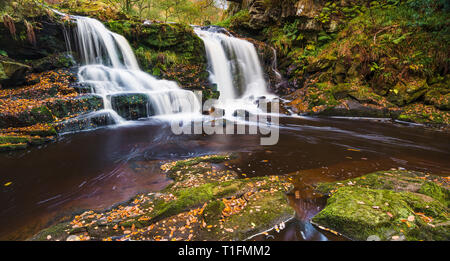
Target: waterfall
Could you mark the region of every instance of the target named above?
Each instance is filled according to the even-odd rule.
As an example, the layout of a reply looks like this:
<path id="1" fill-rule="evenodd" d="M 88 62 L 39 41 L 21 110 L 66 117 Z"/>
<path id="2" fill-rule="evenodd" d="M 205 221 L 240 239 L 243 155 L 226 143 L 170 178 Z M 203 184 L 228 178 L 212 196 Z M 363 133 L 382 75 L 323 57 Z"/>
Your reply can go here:
<path id="1" fill-rule="evenodd" d="M 210 80 L 217 85 L 220 92 L 219 106 L 231 109 L 232 110 L 236 109 L 255 110 L 255 99 L 262 97 L 275 97 L 269 94 L 262 67 L 254 45 L 248 41 L 231 36 L 223 28 L 210 26 L 211 27 L 197 27 L 193 29 L 196 33 L 204 42 L 210 69 Z"/>
<path id="2" fill-rule="evenodd" d="M 93 93 L 99 95 L 103 98 L 105 111 L 109 112 L 116 124 L 123 123 L 125 120 L 114 111 L 111 102 L 111 97 L 119 95 L 140 94 L 146 95 L 153 110 L 147 109 L 147 118 L 154 115 L 164 115 L 182 113 L 190 113 L 199 114 L 201 107 L 200 102 L 193 92 L 181 89 L 176 82 L 165 80 L 160 80 L 140 70 L 138 63 L 131 47 L 126 39 L 121 35 L 111 32 L 99 21 L 95 19 L 86 17 L 74 16 L 71 18 L 76 20 L 77 26 L 75 30 L 75 38 L 76 48 L 83 65 L 79 69 L 78 76 L 80 83 L 90 86 Z"/>

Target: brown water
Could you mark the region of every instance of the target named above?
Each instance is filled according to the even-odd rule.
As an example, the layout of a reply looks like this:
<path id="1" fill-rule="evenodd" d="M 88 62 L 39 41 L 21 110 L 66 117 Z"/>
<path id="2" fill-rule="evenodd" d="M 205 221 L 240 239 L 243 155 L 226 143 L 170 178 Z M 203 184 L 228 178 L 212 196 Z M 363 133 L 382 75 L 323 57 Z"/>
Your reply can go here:
<path id="1" fill-rule="evenodd" d="M 359 176 L 374 171 L 400 167 L 448 176 L 450 172 L 450 134 L 417 127 L 373 121 L 325 118 L 281 118 L 280 142 L 273 146 L 260 146 L 258 135 L 217 135 L 213 136 L 193 135 L 176 136 L 172 134 L 168 125 L 154 120 L 132 126 L 100 129 L 93 131 L 62 136 L 58 142 L 21 152 L 0 154 L 0 183 L 13 182 L 10 186 L 0 186 L 0 240 L 24 240 L 46 227 L 85 209 L 101 210 L 128 199 L 139 192 L 158 191 L 171 182 L 159 170 L 160 162 L 220 152 L 236 152 L 241 156 L 231 164 L 230 168 L 250 176 L 281 174 L 291 175 L 294 179 L 300 198 L 290 197 L 291 205 L 297 210 L 296 218 L 287 223 L 284 230 L 254 237 L 253 240 L 343 240 L 333 234 L 318 231 L 307 221 L 324 206 L 325 200 L 316 196 L 310 186 L 321 181 L 341 180 Z"/>

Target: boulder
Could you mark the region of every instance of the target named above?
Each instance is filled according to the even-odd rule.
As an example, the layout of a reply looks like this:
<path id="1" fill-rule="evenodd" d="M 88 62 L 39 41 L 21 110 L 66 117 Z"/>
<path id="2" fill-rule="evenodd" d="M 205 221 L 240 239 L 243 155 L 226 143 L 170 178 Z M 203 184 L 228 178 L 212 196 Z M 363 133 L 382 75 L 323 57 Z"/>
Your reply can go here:
<path id="1" fill-rule="evenodd" d="M 448 217 L 448 208 L 450 200 L 450 193 L 448 181 L 440 177 L 412 171 L 400 170 L 396 171 L 382 171 L 370 174 L 354 179 L 330 183 L 322 183 L 317 186 L 317 190 L 329 196 L 326 207 L 313 218 L 312 222 L 320 228 L 330 229 L 354 240 L 441 240 L 447 240 L 450 232 L 450 221 Z"/>
<path id="2" fill-rule="evenodd" d="M 125 94 L 117 94 L 110 97 L 113 110 L 117 112 L 122 118 L 129 120 L 136 120 L 140 118 L 144 118 L 155 115 L 155 111 L 150 101 L 149 97 L 145 94 L 138 94 L 129 93 Z"/>
<path id="3" fill-rule="evenodd" d="M 11 59 L 7 59 L 0 56 L 0 85 L 3 85 L 4 87 L 21 85 L 26 81 L 25 77 L 29 71 L 30 71 L 31 67 L 22 63 L 15 61 Z"/>
<path id="4" fill-rule="evenodd" d="M 427 92 L 428 87 L 426 79 L 422 78 L 410 78 L 404 81 L 399 81 L 389 93 L 387 99 L 391 102 L 399 106 L 403 106 L 407 104 L 411 103 L 415 101 Z"/>

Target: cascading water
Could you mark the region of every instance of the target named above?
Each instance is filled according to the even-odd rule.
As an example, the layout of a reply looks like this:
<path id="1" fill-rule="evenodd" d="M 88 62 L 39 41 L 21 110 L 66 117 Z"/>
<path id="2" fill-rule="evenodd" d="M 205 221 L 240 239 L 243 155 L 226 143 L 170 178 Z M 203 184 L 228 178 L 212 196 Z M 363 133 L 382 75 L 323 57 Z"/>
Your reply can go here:
<path id="1" fill-rule="evenodd" d="M 193 92 L 181 89 L 176 82 L 165 80 L 160 80 L 140 70 L 135 56 L 127 40 L 122 36 L 110 31 L 100 22 L 92 18 L 76 16 L 71 17 L 76 20 L 77 26 L 75 32 L 75 41 L 78 53 L 83 64 L 80 68 L 78 74 L 80 83 L 90 86 L 93 93 L 102 96 L 104 103 L 104 110 L 96 113 L 109 113 L 117 124 L 126 121 L 114 111 L 111 102 L 111 97 L 119 95 L 136 94 L 143 94 L 147 96 L 152 108 L 147 110 L 147 117 L 155 115 L 163 115 L 183 113 L 188 113 L 199 114 L 201 106 L 200 102 Z"/>
<path id="2" fill-rule="evenodd" d="M 224 108 L 226 115 L 232 113 L 237 109 L 244 109 L 249 111 L 258 112 L 254 102 L 257 98 L 262 97 L 271 98 L 276 97 L 267 91 L 267 86 L 259 58 L 254 45 L 248 41 L 227 35 L 225 29 L 216 27 L 205 27 L 207 28 L 195 27 L 195 32 L 204 42 L 208 60 L 210 67 L 210 78 L 213 83 L 217 84 L 220 95 L 218 107 Z"/>

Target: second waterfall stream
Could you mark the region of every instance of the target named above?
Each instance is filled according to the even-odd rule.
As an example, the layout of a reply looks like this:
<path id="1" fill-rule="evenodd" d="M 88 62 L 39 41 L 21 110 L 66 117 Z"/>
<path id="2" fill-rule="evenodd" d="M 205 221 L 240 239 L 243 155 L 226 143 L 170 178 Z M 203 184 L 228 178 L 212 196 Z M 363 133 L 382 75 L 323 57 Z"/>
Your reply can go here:
<path id="1" fill-rule="evenodd" d="M 268 92 L 263 70 L 256 50 L 253 44 L 245 40 L 230 36 L 226 30 L 220 27 L 209 26 L 207 27 L 197 27 L 194 29 L 196 33 L 204 42 L 208 60 L 210 73 L 210 80 L 217 85 L 220 95 L 217 107 L 225 109 L 225 114 L 228 118 L 238 109 L 254 113 L 260 113 L 259 109 L 255 102 L 259 98 L 263 97 L 268 99 L 277 97 Z"/>

